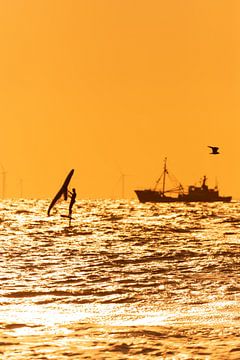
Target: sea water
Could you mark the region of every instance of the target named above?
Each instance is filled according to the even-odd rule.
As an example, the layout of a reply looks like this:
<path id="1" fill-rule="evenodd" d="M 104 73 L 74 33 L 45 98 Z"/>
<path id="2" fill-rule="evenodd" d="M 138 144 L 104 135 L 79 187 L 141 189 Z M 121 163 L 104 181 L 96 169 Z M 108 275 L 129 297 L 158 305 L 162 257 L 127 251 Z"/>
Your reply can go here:
<path id="1" fill-rule="evenodd" d="M 136 201 L 96 200 L 80 200 L 74 205 L 72 221 L 60 216 L 67 214 L 67 204 L 63 202 L 56 207 L 51 217 L 47 216 L 48 200 L 5 200 L 0 203 L 0 280 L 1 287 L 0 310 L 0 358 L 13 360 L 54 359 L 209 359 L 240 359 L 240 203 L 140 204 Z"/>

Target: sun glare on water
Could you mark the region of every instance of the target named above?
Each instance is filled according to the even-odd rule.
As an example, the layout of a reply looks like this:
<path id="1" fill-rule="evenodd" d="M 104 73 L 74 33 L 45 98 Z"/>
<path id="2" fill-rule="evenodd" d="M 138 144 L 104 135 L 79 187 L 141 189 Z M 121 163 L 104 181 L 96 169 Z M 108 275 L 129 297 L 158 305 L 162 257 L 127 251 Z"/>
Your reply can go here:
<path id="1" fill-rule="evenodd" d="M 26 200 L 18 203 L 5 202 L 4 208 L 0 212 L 2 237 L 1 242 L 1 282 L 0 333 L 3 351 L 12 360 L 19 360 L 19 353 L 24 354 L 24 360 L 32 360 L 36 351 L 56 360 L 65 359 L 69 351 L 78 359 L 84 358 L 86 351 L 91 351 L 92 358 L 101 359 L 109 352 L 109 359 L 132 359 L 145 351 L 153 356 L 173 352 L 176 356 L 195 355 L 195 343 L 201 343 L 205 356 L 209 351 L 217 354 L 219 342 L 224 339 L 224 348 L 236 351 L 239 331 L 239 238 L 236 226 L 240 223 L 237 204 L 196 205 L 176 204 L 171 206 L 146 204 L 124 201 L 86 201 L 76 205 L 74 216 L 71 224 L 60 216 L 66 208 L 61 204 L 50 218 L 46 216 L 47 202 Z M 209 345 L 210 338 L 214 341 Z"/>

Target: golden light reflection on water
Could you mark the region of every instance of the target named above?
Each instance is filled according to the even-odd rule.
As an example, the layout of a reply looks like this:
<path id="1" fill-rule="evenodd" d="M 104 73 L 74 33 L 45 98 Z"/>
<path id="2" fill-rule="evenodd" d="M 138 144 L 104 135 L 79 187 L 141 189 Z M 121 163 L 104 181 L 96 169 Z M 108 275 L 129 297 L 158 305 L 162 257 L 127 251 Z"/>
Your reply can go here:
<path id="1" fill-rule="evenodd" d="M 211 204 L 210 209 L 205 205 L 182 205 L 165 206 L 112 201 L 83 202 L 76 210 L 71 226 L 59 215 L 66 210 L 62 204 L 51 218 L 46 217 L 47 202 L 42 201 L 36 202 L 27 201 L 20 204 L 0 209 L 0 218 L 5 219 L 0 224 L 2 234 L 1 243 L 1 266 L 0 270 L 1 288 L 0 326 L 8 340 L 2 343 L 14 343 L 20 338 L 17 348 L 27 360 L 33 360 L 33 349 L 40 347 L 49 358 L 60 360 L 65 359 L 69 350 L 78 359 L 84 358 L 84 353 L 90 349 L 92 358 L 105 360 L 104 354 L 109 353 L 109 359 L 139 359 L 140 354 L 160 356 L 159 347 L 164 357 L 172 351 L 176 359 L 195 353 L 196 345 L 199 341 L 207 357 L 210 336 L 219 345 L 217 338 L 219 333 L 223 334 L 225 347 L 235 350 L 240 328 L 239 317 L 239 230 L 240 218 L 237 204 Z M 3 345 L 10 359 L 19 360 L 13 350 Z M 193 339 L 192 348 L 181 349 L 189 338 Z M 48 338 L 46 346 L 41 347 L 42 338 Z"/>
<path id="2" fill-rule="evenodd" d="M 226 323 L 233 323 L 239 319 L 240 303 L 232 301 L 222 301 L 196 306 L 176 307 L 169 310 L 158 310 L 156 306 L 126 305 L 103 304 L 67 305 L 58 304 L 52 305 L 22 305 L 15 308 L 13 313 L 12 307 L 5 306 L 0 310 L 1 320 L 7 323 L 20 324 L 27 324 L 27 326 L 43 326 L 47 328 L 56 328 L 72 323 L 95 323 L 99 325 L 110 326 L 177 326 L 185 323 L 198 325 Z M 16 325 L 15 331 L 21 331 Z M 38 331 L 35 328 L 34 332 Z"/>
<path id="3" fill-rule="evenodd" d="M 91 304 L 73 306 L 65 305 L 23 306 L 13 315 L 10 307 L 4 314 L 6 323 L 14 322 L 12 327 L 7 328 L 4 333 L 10 343 L 18 347 L 18 340 L 21 344 L 21 355 L 25 358 L 34 359 L 33 353 L 29 351 L 29 347 L 39 351 L 49 359 L 66 359 L 71 353 L 74 359 L 84 358 L 88 355 L 90 359 L 152 359 L 152 357 L 162 359 L 173 359 L 170 355 L 171 352 L 175 353 L 174 359 L 191 359 L 195 358 L 206 359 L 210 350 L 215 354 L 210 359 L 238 359 L 227 354 L 223 355 L 223 351 L 218 351 L 222 340 L 226 345 L 231 327 L 236 332 L 239 316 L 239 304 L 235 302 L 217 302 L 208 305 L 174 309 L 163 311 L 156 311 L 155 307 L 150 308 L 138 306 Z M 19 353 L 10 350 L 11 359 L 19 359 Z M 232 337 L 231 344 L 232 348 L 237 350 L 236 338 Z M 195 342 L 191 339 L 198 334 Z M 4 346 L 5 352 L 7 354 L 8 349 Z M 207 340 L 211 342 L 206 347 Z"/>

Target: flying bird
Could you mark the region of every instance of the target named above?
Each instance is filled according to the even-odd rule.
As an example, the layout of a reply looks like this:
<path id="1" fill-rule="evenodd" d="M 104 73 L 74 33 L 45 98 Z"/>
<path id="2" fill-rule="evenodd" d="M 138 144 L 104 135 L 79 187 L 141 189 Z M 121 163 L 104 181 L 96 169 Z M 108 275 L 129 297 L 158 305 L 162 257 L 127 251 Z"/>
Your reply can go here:
<path id="1" fill-rule="evenodd" d="M 211 147 L 212 152 L 209 154 L 215 154 L 213 155 L 218 154 L 219 154 L 219 153 L 218 149 L 219 151 L 219 147 L 212 146 L 208 146 L 210 149 Z"/>

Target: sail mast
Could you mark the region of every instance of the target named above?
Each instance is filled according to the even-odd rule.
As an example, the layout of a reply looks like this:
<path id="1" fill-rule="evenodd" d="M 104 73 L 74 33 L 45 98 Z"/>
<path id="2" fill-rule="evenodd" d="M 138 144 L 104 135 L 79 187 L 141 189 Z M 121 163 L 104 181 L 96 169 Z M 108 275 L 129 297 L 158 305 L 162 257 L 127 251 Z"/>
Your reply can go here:
<path id="1" fill-rule="evenodd" d="M 167 171 L 166 165 L 167 159 L 166 157 L 164 160 L 164 164 L 163 179 L 163 187 L 162 192 L 164 196 L 165 188 L 165 183 Z"/>

